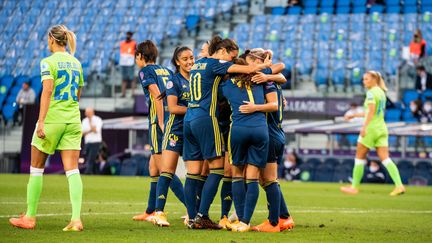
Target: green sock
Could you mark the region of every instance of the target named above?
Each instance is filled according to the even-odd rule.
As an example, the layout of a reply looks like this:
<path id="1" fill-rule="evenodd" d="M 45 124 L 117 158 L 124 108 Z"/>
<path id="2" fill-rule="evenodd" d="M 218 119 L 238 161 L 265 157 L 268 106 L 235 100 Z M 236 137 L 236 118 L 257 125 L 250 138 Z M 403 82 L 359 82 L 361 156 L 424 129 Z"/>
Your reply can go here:
<path id="1" fill-rule="evenodd" d="M 383 164 L 386 168 L 395 185 L 398 187 L 403 185 L 401 179 L 398 168 L 397 167 L 393 161 L 389 158 L 388 158 L 381 162 L 383 163 Z"/>
<path id="2" fill-rule="evenodd" d="M 37 168 L 31 167 L 30 170 L 30 175 L 29 180 L 27 186 L 27 207 L 26 216 L 29 217 L 35 217 L 37 212 L 37 208 L 43 185 L 43 173 L 44 169 Z"/>
<path id="3" fill-rule="evenodd" d="M 362 179 L 364 172 L 364 167 L 366 163 L 366 160 L 358 159 L 356 157 L 355 162 L 355 164 L 353 169 L 352 186 L 353 188 L 357 188 L 359 185 Z"/>
<path id="4" fill-rule="evenodd" d="M 66 173 L 68 180 L 69 185 L 70 199 L 72 206 L 72 215 L 71 220 L 79 220 L 80 218 L 81 207 L 82 203 L 82 199 L 83 187 L 78 168 L 74 170 L 71 170 L 66 172 Z"/>

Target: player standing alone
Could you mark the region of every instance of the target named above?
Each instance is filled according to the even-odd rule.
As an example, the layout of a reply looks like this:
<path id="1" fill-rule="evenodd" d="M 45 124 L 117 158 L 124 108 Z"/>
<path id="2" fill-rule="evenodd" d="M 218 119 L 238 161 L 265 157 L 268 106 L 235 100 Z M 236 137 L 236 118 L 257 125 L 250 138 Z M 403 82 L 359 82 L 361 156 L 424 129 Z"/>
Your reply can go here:
<path id="1" fill-rule="evenodd" d="M 402 195 L 406 190 L 402 183 L 397 166 L 394 163 L 389 157 L 388 144 L 388 131 L 384 120 L 384 116 L 386 105 L 386 97 L 385 92 L 387 89 L 384 81 L 380 73 L 375 71 L 369 71 L 364 74 L 363 83 L 367 90 L 366 98 L 364 103 L 365 113 L 352 115 L 345 118 L 350 119 L 357 117 L 365 117 L 365 121 L 358 138 L 357 149 L 353 174 L 352 185 L 343 187 L 340 188 L 342 192 L 349 194 L 356 194 L 359 192 L 358 187 L 363 176 L 365 166 L 367 162 L 366 157 L 370 149 L 375 148 L 380 159 L 390 175 L 396 187 L 390 194 L 392 196 Z"/>
<path id="2" fill-rule="evenodd" d="M 60 151 L 65 172 L 68 179 L 72 212 L 71 222 L 62 231 L 83 231 L 83 226 L 80 217 L 83 187 L 78 166 L 82 134 L 80 112 L 78 103 L 81 93 L 81 88 L 84 84 L 83 75 L 81 64 L 73 55 L 76 49 L 76 35 L 64 25 L 57 25 L 50 29 L 48 35 L 48 48 L 53 54 L 41 61 L 41 77 L 43 88 L 41 97 L 39 119 L 32 139 L 30 177 L 27 186 L 27 213 L 19 218 L 10 218 L 10 223 L 14 226 L 27 229 L 33 229 L 36 224 L 36 213 L 39 199 L 42 191 L 44 166 L 48 155 L 54 154 L 55 150 Z M 66 52 L 66 46 L 68 46 L 70 53 Z"/>

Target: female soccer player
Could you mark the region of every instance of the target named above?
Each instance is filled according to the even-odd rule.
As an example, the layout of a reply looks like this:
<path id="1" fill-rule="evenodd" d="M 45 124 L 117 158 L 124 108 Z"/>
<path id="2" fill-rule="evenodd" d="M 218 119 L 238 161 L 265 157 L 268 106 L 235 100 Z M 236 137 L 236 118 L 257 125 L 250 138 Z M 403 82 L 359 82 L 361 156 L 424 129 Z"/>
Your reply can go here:
<path id="1" fill-rule="evenodd" d="M 187 47 L 179 47 L 175 49 L 171 62 L 176 67 L 176 73 L 171 81 L 168 81 L 166 87 L 166 93 L 169 113 L 170 113 L 168 121 L 166 123 L 166 129 L 162 145 L 162 158 L 161 171 L 156 190 L 157 199 L 156 204 L 156 213 L 153 220 L 154 224 L 160 226 L 169 226 L 166 215 L 163 211 L 166 203 L 169 186 L 176 169 L 179 156 L 183 153 L 183 120 L 186 113 L 188 102 L 190 98 L 189 81 L 190 70 L 194 62 L 194 58 L 192 50 Z"/>
<path id="2" fill-rule="evenodd" d="M 358 187 L 363 176 L 365 166 L 367 162 L 366 157 L 370 149 L 375 148 L 380 159 L 390 175 L 396 187 L 390 194 L 392 196 L 402 195 L 406 190 L 402 183 L 397 166 L 394 163 L 389 157 L 388 144 L 388 131 L 384 120 L 384 116 L 386 105 L 386 97 L 385 93 L 387 90 L 385 83 L 380 73 L 375 71 L 367 71 L 363 77 L 363 83 L 367 90 L 366 98 L 364 103 L 365 113 L 363 114 L 350 115 L 347 119 L 351 119 L 355 117 L 365 117 L 364 124 L 360 132 L 357 145 L 357 149 L 353 174 L 352 185 L 343 187 L 340 188 L 342 192 L 349 194 L 356 194 L 359 192 Z"/>
<path id="3" fill-rule="evenodd" d="M 83 231 L 83 226 L 80 217 L 83 187 L 78 166 L 78 161 L 82 136 L 79 106 L 78 102 L 81 94 L 81 89 L 84 84 L 83 74 L 81 64 L 74 56 L 76 48 L 76 35 L 64 25 L 55 25 L 48 31 L 48 48 L 53 54 L 41 61 L 41 77 L 43 88 L 41 97 L 39 119 L 32 140 L 30 176 L 27 186 L 27 213 L 19 218 L 10 218 L 10 223 L 14 226 L 26 229 L 33 229 L 36 224 L 36 214 L 38 203 L 42 190 L 44 166 L 48 155 L 54 154 L 55 150 L 60 150 L 65 172 L 68 179 L 72 212 L 71 221 L 62 231 Z M 66 47 L 69 48 L 70 53 L 66 52 Z"/>
<path id="4" fill-rule="evenodd" d="M 156 45 L 151 40 L 146 40 L 138 45 L 135 55 L 135 60 L 137 64 L 141 69 L 138 76 L 147 99 L 149 108 L 149 139 L 152 153 L 149 164 L 151 183 L 147 209 L 144 213 L 134 216 L 133 220 L 153 222 L 153 217 L 155 213 L 156 197 L 156 188 L 161 167 L 161 162 L 162 142 L 164 127 L 164 119 L 168 117 L 165 111 L 163 99 L 158 98 L 163 91 L 164 93 L 167 82 L 173 78 L 170 70 L 164 67 L 155 64 L 158 53 Z M 184 192 L 181 182 L 177 176 L 173 175 L 170 185 L 171 188 L 180 201 L 184 202 Z"/>
<path id="5" fill-rule="evenodd" d="M 184 121 L 184 150 L 183 154 L 187 169 L 187 176 L 185 184 L 186 202 L 190 219 L 188 226 L 190 228 L 203 228 L 220 229 L 221 227 L 209 219 L 208 212 L 211 204 L 218 189 L 219 183 L 223 176 L 222 146 L 216 113 L 216 107 L 218 88 L 222 76 L 228 73 L 252 73 L 270 66 L 270 62 L 260 65 L 251 66 L 239 65 L 233 65 L 231 62 L 233 58 L 237 56 L 239 48 L 235 42 L 229 39 L 223 39 L 216 35 L 211 41 L 209 47 L 209 58 L 203 58 L 197 61 L 192 68 L 190 76 L 191 78 L 190 88 L 191 98 Z M 210 172 L 203 189 L 200 207 L 197 214 L 196 207 L 196 199 L 197 193 L 196 188 L 197 182 L 200 178 L 203 160 L 209 160 Z"/>
<path id="6" fill-rule="evenodd" d="M 228 141 L 228 148 L 229 158 L 232 165 L 232 174 L 233 178 L 232 187 L 232 192 L 237 215 L 238 215 L 240 222 L 227 225 L 232 231 L 244 232 L 249 231 L 250 227 L 249 223 L 253 214 L 258 198 L 259 192 L 258 182 L 261 169 L 265 168 L 268 149 L 269 138 L 265 112 L 270 112 L 277 111 L 277 96 L 275 86 L 271 83 L 267 83 L 263 85 L 256 85 L 251 82 L 252 75 L 235 75 L 231 80 L 226 82 L 223 88 L 223 93 L 227 98 L 231 106 L 232 116 Z M 238 59 L 236 63 L 242 64 L 246 64 L 245 59 Z"/>
<path id="7" fill-rule="evenodd" d="M 267 195 L 267 203 L 269 210 L 269 219 L 257 226 L 251 229 L 255 231 L 266 232 L 278 232 L 282 230 L 290 229 L 294 226 L 294 222 L 290 216 L 284 199 L 277 181 L 277 176 L 278 162 L 282 159 L 283 155 L 285 140 L 285 135 L 281 126 L 283 118 L 283 97 L 280 85 L 286 82 L 285 78 L 282 74 L 272 75 L 261 73 L 253 77 L 252 80 L 257 84 L 273 81 L 277 94 L 278 107 L 277 111 L 267 113 L 267 120 L 269 136 L 269 147 L 267 160 L 267 164 L 260 174 L 260 183 Z M 245 57 L 248 64 L 255 63 L 262 63 L 266 55 L 270 55 L 270 59 L 273 55 L 272 50 L 266 50 L 259 48 L 245 51 Z"/>

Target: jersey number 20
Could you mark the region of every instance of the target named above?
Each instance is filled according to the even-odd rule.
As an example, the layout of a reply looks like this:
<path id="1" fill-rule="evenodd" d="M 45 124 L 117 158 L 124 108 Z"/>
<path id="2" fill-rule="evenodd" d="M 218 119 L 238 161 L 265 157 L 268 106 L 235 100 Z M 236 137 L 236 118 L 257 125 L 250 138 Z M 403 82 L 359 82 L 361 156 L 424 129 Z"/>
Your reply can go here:
<path id="1" fill-rule="evenodd" d="M 65 70 L 59 70 L 58 73 L 58 79 L 60 79 L 65 76 L 65 80 L 63 82 L 56 86 L 54 96 L 54 100 L 68 100 L 69 98 L 69 91 L 71 95 L 71 96 L 74 101 L 78 101 L 78 96 L 77 98 L 76 92 L 79 87 L 79 83 L 80 72 L 76 70 L 72 70 L 72 77 L 71 79 L 69 73 Z M 71 82 L 70 91 L 66 90 L 62 93 L 62 90 L 67 87 Z"/>
<path id="2" fill-rule="evenodd" d="M 194 101 L 198 101 L 200 100 L 202 96 L 201 91 L 201 75 L 200 73 L 196 73 L 191 77 L 192 79 L 192 83 L 190 91 L 191 95 L 191 100 Z"/>

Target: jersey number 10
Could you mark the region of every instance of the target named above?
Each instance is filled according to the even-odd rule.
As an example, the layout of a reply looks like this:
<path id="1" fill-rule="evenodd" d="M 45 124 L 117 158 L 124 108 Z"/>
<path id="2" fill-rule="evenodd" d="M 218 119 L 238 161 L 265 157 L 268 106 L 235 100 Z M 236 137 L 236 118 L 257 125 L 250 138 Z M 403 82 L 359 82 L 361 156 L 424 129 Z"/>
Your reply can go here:
<path id="1" fill-rule="evenodd" d="M 191 95 L 191 101 L 198 101 L 200 100 L 202 96 L 201 91 L 201 74 L 199 73 L 195 73 L 191 78 L 192 84 L 191 82 L 191 87 L 190 91 Z"/>
<path id="2" fill-rule="evenodd" d="M 65 70 L 59 70 L 58 73 L 58 80 L 65 76 L 65 80 L 63 82 L 56 86 L 54 96 L 54 100 L 68 100 L 69 98 L 69 94 L 70 92 L 72 98 L 74 101 L 78 101 L 78 98 L 76 93 L 78 88 L 79 88 L 79 82 L 80 72 L 76 70 L 71 70 L 72 72 L 72 77 L 71 79 L 69 73 Z M 66 90 L 62 93 L 63 89 L 69 86 L 69 84 L 71 84 L 70 89 L 70 91 Z"/>

